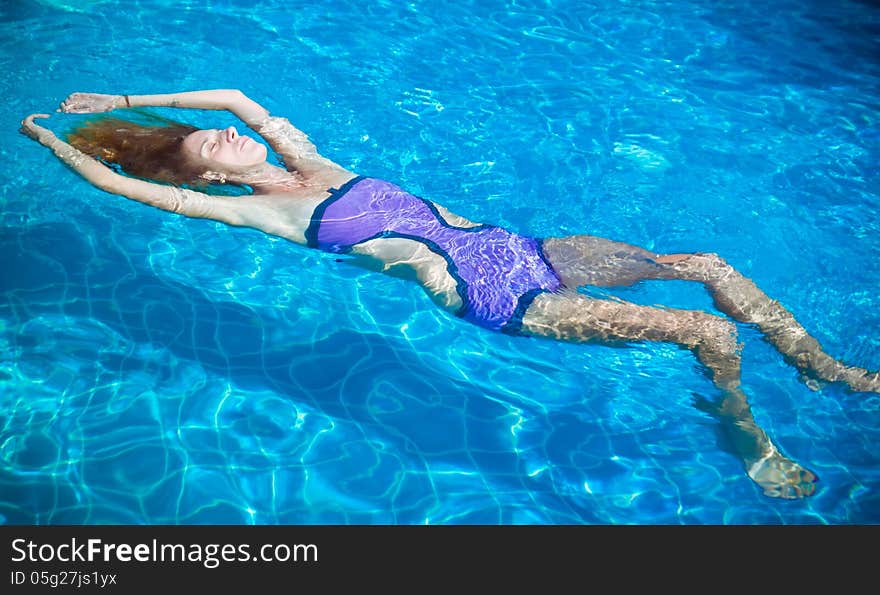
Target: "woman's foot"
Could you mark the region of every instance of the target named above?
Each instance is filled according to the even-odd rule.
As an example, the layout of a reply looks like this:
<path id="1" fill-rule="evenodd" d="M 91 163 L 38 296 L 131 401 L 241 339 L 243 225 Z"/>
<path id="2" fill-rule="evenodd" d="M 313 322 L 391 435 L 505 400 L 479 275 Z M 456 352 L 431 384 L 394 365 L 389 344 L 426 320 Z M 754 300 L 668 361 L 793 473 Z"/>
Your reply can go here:
<path id="1" fill-rule="evenodd" d="M 786 499 L 797 499 L 811 496 L 815 491 L 818 478 L 815 474 L 780 454 L 777 449 L 773 448 L 768 454 L 749 466 L 748 475 L 764 490 L 764 494 L 768 496 Z"/>

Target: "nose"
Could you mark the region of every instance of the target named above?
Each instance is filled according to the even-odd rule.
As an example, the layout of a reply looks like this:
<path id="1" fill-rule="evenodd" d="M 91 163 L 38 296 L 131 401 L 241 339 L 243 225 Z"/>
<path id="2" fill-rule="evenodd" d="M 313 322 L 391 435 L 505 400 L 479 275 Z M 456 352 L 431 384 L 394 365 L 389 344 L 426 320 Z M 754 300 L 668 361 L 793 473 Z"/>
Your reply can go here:
<path id="1" fill-rule="evenodd" d="M 224 131 L 228 142 L 233 142 L 238 136 L 237 130 L 234 126 L 230 126 Z"/>

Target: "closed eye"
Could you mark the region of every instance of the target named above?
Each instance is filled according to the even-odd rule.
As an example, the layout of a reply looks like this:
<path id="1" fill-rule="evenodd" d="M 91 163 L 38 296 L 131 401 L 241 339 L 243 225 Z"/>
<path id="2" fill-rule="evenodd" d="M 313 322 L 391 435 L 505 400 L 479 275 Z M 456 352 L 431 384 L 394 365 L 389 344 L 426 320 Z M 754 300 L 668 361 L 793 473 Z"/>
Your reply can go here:
<path id="1" fill-rule="evenodd" d="M 219 145 L 219 143 L 215 141 L 208 141 L 203 144 L 203 150 L 202 148 L 203 153 L 207 154 L 211 154 L 216 150 Z"/>

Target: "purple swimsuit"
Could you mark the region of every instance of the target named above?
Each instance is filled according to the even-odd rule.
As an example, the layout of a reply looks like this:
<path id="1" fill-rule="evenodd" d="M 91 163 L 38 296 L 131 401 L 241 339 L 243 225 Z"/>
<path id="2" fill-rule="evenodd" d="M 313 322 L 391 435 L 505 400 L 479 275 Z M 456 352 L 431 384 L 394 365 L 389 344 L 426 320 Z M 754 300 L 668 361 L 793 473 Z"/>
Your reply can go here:
<path id="1" fill-rule="evenodd" d="M 420 242 L 447 261 L 447 272 L 455 279 L 462 306 L 455 314 L 484 327 L 509 333 L 519 332 L 526 309 L 539 293 L 558 290 L 562 284 L 543 254 L 540 240 L 515 234 L 495 226 L 457 227 L 447 223 L 431 202 L 406 192 L 394 184 L 377 179 L 357 176 L 337 189 L 330 189 L 331 196 L 316 207 L 306 234 L 308 246 L 335 253 L 347 253 L 356 245 L 377 238 L 404 238 Z"/>

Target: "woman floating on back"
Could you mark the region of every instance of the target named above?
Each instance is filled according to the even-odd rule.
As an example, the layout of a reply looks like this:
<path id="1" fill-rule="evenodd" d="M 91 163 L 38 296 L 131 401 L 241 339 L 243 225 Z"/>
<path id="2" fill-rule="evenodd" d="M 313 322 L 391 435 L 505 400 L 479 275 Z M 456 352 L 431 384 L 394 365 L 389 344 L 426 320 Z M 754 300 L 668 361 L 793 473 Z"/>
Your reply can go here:
<path id="1" fill-rule="evenodd" d="M 208 90 L 165 95 L 127 96 L 75 93 L 62 102 L 60 112 L 97 113 L 125 107 L 158 106 L 232 111 L 283 157 L 285 169 L 268 163 L 266 147 L 232 128 L 203 130 L 169 121 L 151 127 L 108 116 L 94 120 L 69 133 L 66 143 L 33 120 L 49 116 L 35 113 L 22 121 L 22 131 L 48 148 L 84 178 L 101 189 L 175 213 L 254 228 L 316 249 L 350 255 L 355 264 L 417 280 L 440 307 L 476 325 L 505 333 L 577 342 L 629 342 L 638 340 L 668 342 L 689 348 L 710 372 L 723 397 L 711 409 L 734 444 L 748 474 L 770 497 L 797 498 L 812 495 L 817 477 L 782 454 L 755 421 L 740 384 L 740 357 L 735 324 L 726 318 L 700 311 L 648 307 L 622 301 L 590 298 L 576 291 L 579 286 L 623 286 L 650 279 L 673 279 L 703 282 L 720 311 L 739 322 L 754 324 L 805 378 L 844 383 L 852 390 L 880 392 L 880 375 L 832 359 L 780 303 L 772 299 L 715 253 L 656 254 L 634 246 L 589 235 L 539 239 L 521 235 L 493 225 L 473 223 L 428 200 L 410 194 L 391 182 L 360 176 L 319 155 L 306 135 L 236 90 Z M 195 189 L 219 183 L 250 187 L 254 194 L 236 197 L 212 195 Z M 107 164 L 115 164 L 130 176 L 114 172 Z"/>

